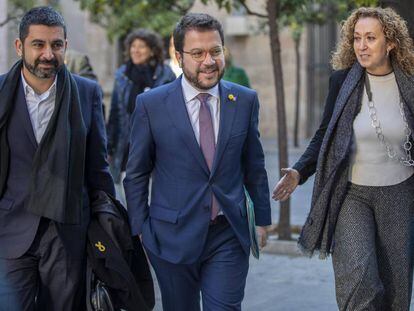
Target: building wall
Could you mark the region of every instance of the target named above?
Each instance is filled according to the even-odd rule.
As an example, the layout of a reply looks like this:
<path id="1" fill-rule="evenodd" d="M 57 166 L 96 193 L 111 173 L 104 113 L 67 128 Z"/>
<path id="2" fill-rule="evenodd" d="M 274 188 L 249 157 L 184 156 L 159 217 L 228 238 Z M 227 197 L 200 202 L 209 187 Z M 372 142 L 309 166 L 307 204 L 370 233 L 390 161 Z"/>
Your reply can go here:
<path id="1" fill-rule="evenodd" d="M 79 6 L 79 2 L 68 0 L 61 0 L 60 3 L 61 10 L 67 24 L 68 36 L 68 47 L 88 55 L 93 68 L 98 77 L 100 83 L 106 93 L 110 93 L 112 89 L 113 79 L 114 73 L 116 69 L 116 55 L 117 57 L 115 46 L 108 41 L 105 29 L 89 21 L 89 17 L 87 12 L 80 10 Z"/>
<path id="2" fill-rule="evenodd" d="M 252 87 L 258 91 L 259 99 L 261 104 L 260 117 L 260 129 L 263 137 L 276 137 L 276 100 L 271 59 L 270 45 L 268 35 L 259 30 L 259 20 L 254 17 L 245 17 L 240 11 L 229 14 L 224 10 L 220 10 L 213 4 L 206 6 L 197 1 L 191 11 L 196 12 L 205 12 L 214 16 L 222 22 L 226 35 L 226 45 L 232 52 L 235 64 L 244 68 L 249 76 Z M 109 43 L 104 29 L 90 22 L 87 13 L 79 9 L 79 2 L 68 0 L 60 0 L 60 7 L 68 28 L 68 47 L 89 54 L 92 65 L 106 94 L 106 104 L 108 105 L 111 89 L 112 91 L 114 73 L 116 69 L 118 53 L 114 44 Z M 281 31 L 280 36 L 285 87 L 285 99 L 289 140 L 292 141 L 294 118 L 295 72 L 294 47 L 289 31 L 285 29 Z M 300 136 L 304 138 L 305 132 L 305 81 L 306 71 L 305 56 L 306 33 L 304 33 L 301 45 L 302 64 L 301 73 L 302 82 Z M 0 68 L 4 73 L 4 59 L 7 59 L 6 69 L 16 60 L 12 45 L 14 39 L 17 35 L 17 28 L 9 26 L 8 33 L 9 55 L 0 54 Z M 256 10 L 263 10 L 264 0 L 250 2 Z M 0 0 L 0 15 L 7 10 L 2 10 L 7 0 Z M 4 29 L 0 29 L 0 42 L 4 42 Z M 240 34 L 240 25 L 244 25 L 248 29 Z M 244 24 L 237 24 L 236 22 L 245 19 Z"/>
<path id="3" fill-rule="evenodd" d="M 68 48 L 82 52 L 88 55 L 93 68 L 97 75 L 105 94 L 105 104 L 109 106 L 109 100 L 113 85 L 113 78 L 116 67 L 117 54 L 114 45 L 109 42 L 107 38 L 105 29 L 89 21 L 88 13 L 79 9 L 79 2 L 71 0 L 61 0 L 59 3 L 59 8 L 65 20 L 67 26 L 68 44 Z M 5 52 L 0 53 L 0 72 L 3 73 L 17 60 L 13 45 L 14 39 L 18 36 L 17 23 L 12 21 L 5 27 L 0 28 L 0 44 L 5 47 Z M 0 0 L 0 21 L 2 14 L 6 14 L 7 0 Z"/>
<path id="4" fill-rule="evenodd" d="M 258 18 L 250 16 L 245 16 L 246 22 L 249 29 L 248 33 L 244 35 L 232 35 L 236 30 L 230 28 L 234 17 L 244 16 L 239 12 L 229 14 L 224 10 L 220 10 L 214 5 L 205 6 L 201 3 L 198 0 L 191 11 L 196 12 L 205 12 L 215 17 L 223 24 L 225 35 L 225 45 L 231 50 L 235 64 L 245 69 L 250 79 L 252 86 L 258 93 L 261 106 L 260 111 L 260 129 L 263 137 L 276 137 L 276 97 L 271 56 L 270 41 L 267 33 L 260 30 Z M 280 34 L 280 40 L 282 48 L 282 59 L 284 78 L 285 100 L 289 141 L 293 140 L 294 115 L 295 97 L 295 63 L 294 44 L 288 29 L 283 29 Z M 306 40 L 306 32 L 304 32 L 301 42 L 301 47 L 300 52 L 302 60 L 301 76 L 302 82 L 302 87 L 300 105 L 301 109 L 300 126 L 300 137 L 304 137 L 305 133 L 305 96 L 306 56 L 305 52 Z M 247 1 L 253 9 L 265 14 L 264 7 L 265 1 L 261 0 L 259 1 Z M 240 27 L 239 23 L 233 27 Z"/>
<path id="5" fill-rule="evenodd" d="M 6 71 L 8 67 L 8 50 L 7 48 L 3 48 L 1 53 L 0 54 L 0 73 L 2 73 Z M 5 26 L 1 27 L 0 28 L 0 46 L 5 47 L 9 46 L 8 45 L 8 28 L 6 24 Z M 0 0 L 0 22 L 2 22 L 6 19 L 7 13 L 7 0 Z"/>

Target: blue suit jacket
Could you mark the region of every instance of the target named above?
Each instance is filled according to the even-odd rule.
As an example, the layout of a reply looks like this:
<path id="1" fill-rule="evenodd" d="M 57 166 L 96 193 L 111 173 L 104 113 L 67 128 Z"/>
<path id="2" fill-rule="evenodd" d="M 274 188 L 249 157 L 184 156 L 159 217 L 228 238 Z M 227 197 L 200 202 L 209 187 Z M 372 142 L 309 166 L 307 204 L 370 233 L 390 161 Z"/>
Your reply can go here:
<path id="1" fill-rule="evenodd" d="M 24 254 L 30 247 L 37 231 L 40 217 L 29 213 L 23 208 L 28 194 L 28 182 L 31 171 L 33 158 L 36 151 L 37 145 L 26 104 L 23 88 L 21 82 L 15 101 L 15 107 L 9 121 L 8 135 L 11 152 L 11 157 L 9 165 L 7 185 L 4 193 L 0 200 L 0 258 L 16 258 Z M 56 224 L 60 235 L 69 255 L 76 258 L 81 258 L 85 255 L 86 232 L 90 217 L 89 198 L 88 192 L 95 190 L 102 190 L 110 194 L 114 195 L 114 186 L 106 158 L 106 138 L 102 107 L 101 91 L 99 86 L 91 80 L 73 75 L 77 85 L 80 99 L 82 116 L 87 132 L 87 141 L 85 163 L 85 178 L 83 192 L 84 197 L 81 223 L 77 225 L 70 225 Z M 0 87 L 4 82 L 4 74 L 0 79 Z M 53 191 L 53 189 L 45 189 L 45 191 Z"/>
<path id="2" fill-rule="evenodd" d="M 220 95 L 220 121 L 218 139 L 213 167 L 210 173 L 194 134 L 186 108 L 181 85 L 181 78 L 172 83 L 162 86 L 138 96 L 135 110 L 132 117 L 129 160 L 127 166 L 127 174 L 124 182 L 129 216 L 133 234 L 142 234 L 144 245 L 154 254 L 170 262 L 177 263 L 191 263 L 197 260 L 202 252 L 209 228 L 211 195 L 213 191 L 224 214 L 230 223 L 244 250 L 248 253 L 250 244 L 249 238 L 243 184 L 247 188 L 255 204 L 256 225 L 269 225 L 271 221 L 269 195 L 267 175 L 264 166 L 264 156 L 258 133 L 258 115 L 259 105 L 256 92 L 250 89 L 229 82 L 221 81 L 219 85 Z M 150 177 L 152 177 L 151 204 L 148 199 Z M 230 93 L 235 97 L 234 101 L 229 99 Z"/>

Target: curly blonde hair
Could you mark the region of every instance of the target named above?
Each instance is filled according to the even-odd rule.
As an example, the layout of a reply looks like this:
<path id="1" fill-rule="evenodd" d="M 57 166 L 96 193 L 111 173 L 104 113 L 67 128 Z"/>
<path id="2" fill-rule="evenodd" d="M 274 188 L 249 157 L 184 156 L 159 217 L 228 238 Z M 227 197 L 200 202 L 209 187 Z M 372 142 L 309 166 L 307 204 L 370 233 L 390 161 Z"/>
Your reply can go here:
<path id="1" fill-rule="evenodd" d="M 395 11 L 389 8 L 382 8 L 362 7 L 353 11 L 349 17 L 342 23 L 341 32 L 341 37 L 335 51 L 332 56 L 331 63 L 334 70 L 350 68 L 357 61 L 353 46 L 355 25 L 360 18 L 371 17 L 377 19 L 383 27 L 383 31 L 387 42 L 394 43 L 395 47 L 390 52 L 390 57 L 392 57 L 403 71 L 410 75 L 414 75 L 414 50 L 413 41 L 410 37 L 406 23 Z"/>

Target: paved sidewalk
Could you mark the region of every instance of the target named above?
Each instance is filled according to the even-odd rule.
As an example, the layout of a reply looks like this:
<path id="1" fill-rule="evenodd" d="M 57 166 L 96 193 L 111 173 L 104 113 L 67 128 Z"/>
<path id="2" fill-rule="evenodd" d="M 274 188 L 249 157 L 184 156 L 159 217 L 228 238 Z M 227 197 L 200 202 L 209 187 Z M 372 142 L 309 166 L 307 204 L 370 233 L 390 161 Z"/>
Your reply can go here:
<path id="1" fill-rule="evenodd" d="M 247 281 L 246 292 L 246 296 L 243 305 L 243 310 L 252 311 L 283 311 L 306 310 L 331 311 L 337 309 L 335 300 L 333 271 L 330 260 L 321 260 L 314 258 L 297 257 L 263 254 L 259 261 L 251 258 L 250 265 L 250 269 Z"/>
<path id="2" fill-rule="evenodd" d="M 324 260 L 320 260 L 316 258 L 298 257 L 292 257 L 277 255 L 263 254 L 259 261 L 253 258 L 250 261 L 250 268 L 244 298 L 242 311 L 331 311 L 338 310 L 335 299 L 334 280 L 331 259 Z M 159 293 L 157 289 L 157 302 L 155 311 L 162 311 Z M 410 308 L 414 310 L 414 305 L 413 301 Z"/>
<path id="3" fill-rule="evenodd" d="M 305 221 L 310 208 L 310 203 L 314 179 L 312 176 L 306 183 L 298 187 L 292 195 L 291 198 L 291 224 L 301 226 Z M 276 139 L 263 139 L 262 142 L 265 154 L 265 162 L 268 175 L 270 193 L 279 179 L 278 157 L 277 144 Z M 301 141 L 299 148 L 290 147 L 288 155 L 289 159 L 289 165 L 292 166 L 297 161 L 304 151 L 308 144 L 308 141 Z M 271 200 L 272 210 L 272 217 L 273 223 L 278 223 L 279 215 L 279 203 Z"/>
<path id="4" fill-rule="evenodd" d="M 263 254 L 259 261 L 253 258 L 250 261 L 250 266 L 245 293 L 242 310 L 247 311 L 275 311 L 284 310 L 288 311 L 305 310 L 331 311 L 336 309 L 336 304 L 334 294 L 332 269 L 330 261 L 324 261 L 300 257 L 292 257 Z M 155 311 L 162 311 L 159 292 L 157 290 L 157 303 Z"/>
<path id="5" fill-rule="evenodd" d="M 337 310 L 334 286 L 334 279 L 331 259 L 322 260 L 300 256 L 292 256 L 269 254 L 261 254 L 260 261 L 251 257 L 243 307 L 243 311 L 327 311 Z M 303 185 L 298 187 L 291 198 L 291 224 L 302 226 L 309 211 L 313 184 L 313 177 Z M 270 193 L 279 178 L 278 165 L 277 144 L 276 139 L 266 139 L 262 141 L 265 153 L 267 170 L 269 178 Z M 283 253 L 291 254 L 295 253 L 295 242 L 279 242 L 272 239 L 269 243 L 277 246 L 277 250 L 284 249 Z M 307 145 L 307 141 L 303 141 L 300 148 L 289 148 L 289 162 L 291 166 L 300 157 Z M 273 223 L 278 223 L 279 211 L 278 203 L 272 200 L 272 213 Z M 158 287 L 156 291 L 157 302 L 154 311 L 162 311 Z M 414 302 L 411 307 L 414 311 Z"/>

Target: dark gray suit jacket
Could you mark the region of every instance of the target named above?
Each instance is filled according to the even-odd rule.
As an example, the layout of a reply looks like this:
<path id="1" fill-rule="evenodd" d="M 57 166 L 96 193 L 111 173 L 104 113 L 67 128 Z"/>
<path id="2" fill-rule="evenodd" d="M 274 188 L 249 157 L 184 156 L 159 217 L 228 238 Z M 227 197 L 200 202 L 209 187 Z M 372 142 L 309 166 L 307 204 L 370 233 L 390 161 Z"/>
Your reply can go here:
<path id="1" fill-rule="evenodd" d="M 23 209 L 28 196 L 28 190 L 33 158 L 37 148 L 37 144 L 32 127 L 24 94 L 22 83 L 20 83 L 14 106 L 9 121 L 7 134 L 10 150 L 10 158 L 6 188 L 3 195 L 0 199 L 0 258 L 16 258 L 24 254 L 29 248 L 35 236 L 40 221 L 40 217 L 29 213 Z M 59 234 L 70 256 L 78 259 L 84 255 L 85 248 L 86 232 L 90 217 L 89 200 L 89 192 L 93 190 L 102 190 L 112 195 L 114 194 L 114 187 L 106 159 L 106 137 L 102 109 L 101 91 L 98 85 L 93 81 L 73 75 L 78 87 L 83 119 L 87 132 L 87 141 L 85 163 L 85 179 L 83 191 L 84 196 L 81 223 L 77 225 L 69 225 L 57 224 Z M 4 81 L 4 76 L 0 76 L 0 86 Z M 53 191 L 53 189 L 45 189 L 45 191 Z"/>

